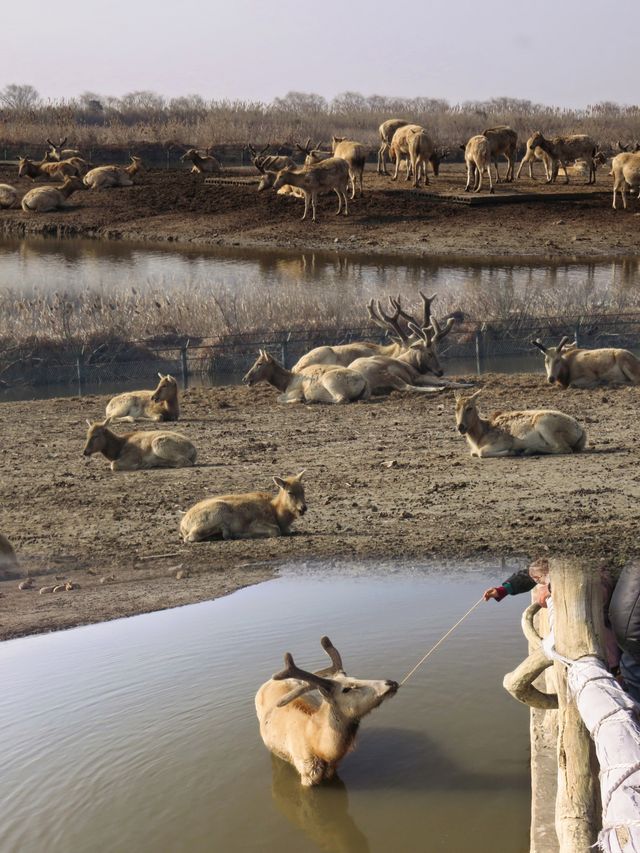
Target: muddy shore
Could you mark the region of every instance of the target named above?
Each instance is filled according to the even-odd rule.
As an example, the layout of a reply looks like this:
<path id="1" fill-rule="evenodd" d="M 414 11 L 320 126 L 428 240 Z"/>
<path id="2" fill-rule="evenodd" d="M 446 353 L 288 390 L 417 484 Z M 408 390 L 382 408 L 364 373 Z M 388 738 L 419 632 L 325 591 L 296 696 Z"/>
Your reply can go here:
<path id="1" fill-rule="evenodd" d="M 365 177 L 365 195 L 351 202 L 349 217 L 334 217 L 335 196 L 320 197 L 317 223 L 301 222 L 302 202 L 270 191 L 260 193 L 248 169 L 227 172 L 227 182 L 206 186 L 202 177 L 182 171 L 148 170 L 136 187 L 77 193 L 71 198 L 69 210 L 37 215 L 16 210 L 0 211 L 0 234 L 15 237 L 37 235 L 237 247 L 365 251 L 371 254 L 393 254 L 419 256 L 484 255 L 530 258 L 578 259 L 613 257 L 637 252 L 639 204 L 633 198 L 627 211 L 611 209 L 611 178 L 601 169 L 595 187 L 585 186 L 582 177 L 572 177 L 569 187 L 561 182 L 547 187 L 542 180 L 523 178 L 514 184 L 497 184 L 496 196 L 523 197 L 517 203 L 475 207 L 454 203 L 447 195 L 464 195 L 464 170 L 460 164 L 445 164 L 428 189 L 414 189 L 402 179 L 396 183 L 369 170 Z M 0 166 L 0 182 L 10 183 L 23 193 L 34 185 L 27 179 L 16 179 L 16 166 Z M 568 201 L 560 197 L 568 191 L 579 197 Z M 526 199 L 533 192 L 541 201 Z"/>
<path id="2" fill-rule="evenodd" d="M 101 416 L 107 397 L 89 397 L 0 404 L 2 447 L 0 458 L 0 527 L 13 543 L 21 561 L 21 574 L 35 576 L 34 590 L 18 591 L 18 578 L 0 582 L 0 639 L 52 630 L 213 598 L 268 577 L 284 562 L 478 557 L 566 552 L 624 560 L 640 553 L 637 531 L 640 518 L 639 431 L 636 414 L 640 399 L 640 388 L 562 392 L 549 387 L 540 375 L 483 375 L 483 408 L 558 407 L 585 423 L 590 443 L 586 453 L 571 456 L 493 460 L 471 459 L 464 439 L 454 429 L 452 394 L 399 396 L 346 406 L 279 406 L 271 389 L 235 387 L 188 390 L 184 395 L 180 430 L 196 444 L 199 464 L 191 469 L 112 473 L 103 457 L 83 458 L 85 419 Z M 296 472 L 305 467 L 309 510 L 291 537 L 257 541 L 214 542 L 185 546 L 177 537 L 181 512 L 200 499 L 218 493 L 270 488 L 272 475 Z M 79 584 L 75 591 L 40 595 L 39 588 L 56 582 L 56 576 Z"/>

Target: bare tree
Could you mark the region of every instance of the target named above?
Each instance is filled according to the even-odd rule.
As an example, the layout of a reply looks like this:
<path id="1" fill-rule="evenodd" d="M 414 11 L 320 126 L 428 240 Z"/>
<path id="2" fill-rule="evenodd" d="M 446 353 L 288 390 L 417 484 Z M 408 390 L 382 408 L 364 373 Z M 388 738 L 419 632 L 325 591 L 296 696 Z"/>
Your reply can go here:
<path id="1" fill-rule="evenodd" d="M 27 84 L 10 84 L 0 91 L 0 103 L 7 108 L 19 110 L 29 109 L 38 105 L 40 98 L 38 91 L 32 86 Z"/>

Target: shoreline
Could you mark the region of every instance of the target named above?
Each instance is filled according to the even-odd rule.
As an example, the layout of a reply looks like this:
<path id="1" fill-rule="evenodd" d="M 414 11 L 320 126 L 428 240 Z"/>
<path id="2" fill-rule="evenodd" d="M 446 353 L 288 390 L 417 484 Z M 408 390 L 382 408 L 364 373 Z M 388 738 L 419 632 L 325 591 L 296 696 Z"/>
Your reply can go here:
<path id="1" fill-rule="evenodd" d="M 17 552 L 22 576 L 35 576 L 35 590 L 18 591 L 19 578 L 0 581 L 0 640 L 50 631 L 216 598 L 273 576 L 283 564 L 456 559 L 523 558 L 562 552 L 624 561 L 640 556 L 637 528 L 640 486 L 635 477 L 640 451 L 632 439 L 640 387 L 562 392 L 545 384 L 543 373 L 510 375 L 484 374 L 477 384 L 484 389 L 482 411 L 532 406 L 559 408 L 586 424 L 590 448 L 580 455 L 483 460 L 471 459 L 466 443 L 453 426 L 453 395 L 395 395 L 349 406 L 278 406 L 272 388 L 225 387 L 188 389 L 181 398 L 182 416 L 177 426 L 199 449 L 196 467 L 113 474 L 102 457 L 82 457 L 86 418 L 100 417 L 108 398 L 96 396 L 2 403 L 0 415 L 5 451 L 0 457 L 0 503 L 5 509 L 0 524 Z M 272 489 L 272 478 L 304 469 L 309 512 L 295 524 L 292 537 L 183 545 L 177 531 L 182 511 L 208 495 Z M 79 585 L 75 591 L 39 595 L 39 589 L 64 577 Z"/>

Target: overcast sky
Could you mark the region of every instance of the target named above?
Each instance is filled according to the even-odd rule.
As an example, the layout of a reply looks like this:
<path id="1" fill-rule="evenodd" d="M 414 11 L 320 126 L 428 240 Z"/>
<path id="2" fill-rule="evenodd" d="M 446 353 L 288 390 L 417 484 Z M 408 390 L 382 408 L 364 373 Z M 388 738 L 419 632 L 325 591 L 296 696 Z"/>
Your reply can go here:
<path id="1" fill-rule="evenodd" d="M 58 7 L 49 0 L 31 0 L 26 24 L 23 3 L 4 3 L 2 16 L 3 44 L 0 56 L 0 89 L 9 83 L 29 83 L 48 98 L 72 97 L 86 90 L 117 96 L 134 90 L 151 89 L 169 97 L 198 92 L 204 97 L 269 101 L 291 90 L 318 93 L 328 98 L 348 90 L 370 95 L 443 97 L 453 103 L 507 95 L 543 103 L 579 107 L 606 100 L 629 104 L 640 102 L 638 75 L 638 35 L 640 31 L 640 0 L 619 0 L 613 6 L 593 0 L 538 0 L 534 3 L 460 0 L 448 3 L 429 0 L 377 3 L 360 0 L 314 0 L 312 4 L 291 0 L 217 0 L 163 3 L 146 0 L 115 0 L 102 4 L 66 0 Z"/>

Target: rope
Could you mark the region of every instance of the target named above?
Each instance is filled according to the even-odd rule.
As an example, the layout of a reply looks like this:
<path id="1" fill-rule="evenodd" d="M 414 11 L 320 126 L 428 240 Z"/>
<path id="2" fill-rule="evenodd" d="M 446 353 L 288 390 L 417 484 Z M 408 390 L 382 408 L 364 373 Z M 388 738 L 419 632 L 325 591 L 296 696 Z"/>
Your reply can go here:
<path id="1" fill-rule="evenodd" d="M 411 677 L 422 664 L 443 642 L 473 611 L 477 607 L 484 601 L 484 595 L 441 637 L 406 675 L 400 682 L 400 686 L 404 685 L 407 680 Z"/>

